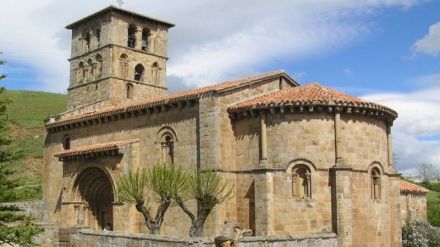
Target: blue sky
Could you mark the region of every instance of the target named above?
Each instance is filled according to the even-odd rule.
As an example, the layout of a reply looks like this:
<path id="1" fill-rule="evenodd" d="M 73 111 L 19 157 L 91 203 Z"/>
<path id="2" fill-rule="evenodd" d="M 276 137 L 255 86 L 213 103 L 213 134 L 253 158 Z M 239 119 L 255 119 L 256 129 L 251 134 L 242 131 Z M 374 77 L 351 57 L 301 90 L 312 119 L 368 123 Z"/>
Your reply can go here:
<path id="1" fill-rule="evenodd" d="M 243 76 L 274 70 L 283 69 L 301 83 L 316 81 L 354 95 L 381 103 L 396 109 L 401 114 L 394 127 L 394 145 L 396 154 L 399 159 L 398 169 L 406 173 L 414 173 L 417 164 L 428 162 L 440 168 L 440 1 L 416 0 L 310 0 L 306 1 L 292 0 L 263 1 L 241 0 L 210 1 L 206 0 L 180 1 L 164 0 L 159 3 L 152 0 L 125 0 L 123 7 L 128 9 L 176 23 L 169 36 L 168 85 L 171 91 L 206 85 Z M 0 70 L 9 75 L 3 83 L 8 89 L 25 89 L 58 92 L 66 92 L 69 69 L 67 59 L 70 54 L 70 32 L 62 27 L 71 22 L 117 1 L 107 0 L 96 1 L 82 0 L 72 1 L 48 0 L 4 0 L 9 10 L 0 14 L 0 42 L 1 58 L 8 62 Z"/>

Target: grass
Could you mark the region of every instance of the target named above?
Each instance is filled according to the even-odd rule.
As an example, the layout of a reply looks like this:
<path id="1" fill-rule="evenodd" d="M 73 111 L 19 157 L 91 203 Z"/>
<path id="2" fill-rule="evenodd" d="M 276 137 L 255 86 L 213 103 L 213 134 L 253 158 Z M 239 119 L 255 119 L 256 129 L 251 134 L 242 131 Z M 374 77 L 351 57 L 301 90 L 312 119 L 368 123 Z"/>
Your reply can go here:
<path id="1" fill-rule="evenodd" d="M 21 151 L 23 156 L 19 159 L 9 163 L 10 168 L 14 172 L 14 178 L 19 180 L 20 185 L 16 192 L 19 200 L 29 200 L 41 198 L 41 174 L 43 166 L 43 156 L 44 120 L 48 117 L 62 112 L 66 110 L 67 95 L 43 92 L 29 91 L 7 91 L 6 96 L 13 101 L 8 105 L 8 117 L 11 122 L 11 137 L 13 142 L 7 149 Z"/>
<path id="2" fill-rule="evenodd" d="M 427 195 L 427 201 L 435 201 L 440 199 L 440 192 L 430 191 Z"/>
<path id="3" fill-rule="evenodd" d="M 14 122 L 25 128 L 38 128 L 43 126 L 43 120 L 52 115 L 60 113 L 66 110 L 66 106 L 67 96 L 62 94 L 57 94 L 44 92 L 30 91 L 7 91 L 6 96 L 13 101 L 9 106 L 8 113 L 8 118 Z"/>
<path id="4" fill-rule="evenodd" d="M 430 224 L 435 226 L 440 227 L 440 192 L 430 191 L 427 195 L 427 208 L 428 220 Z"/>

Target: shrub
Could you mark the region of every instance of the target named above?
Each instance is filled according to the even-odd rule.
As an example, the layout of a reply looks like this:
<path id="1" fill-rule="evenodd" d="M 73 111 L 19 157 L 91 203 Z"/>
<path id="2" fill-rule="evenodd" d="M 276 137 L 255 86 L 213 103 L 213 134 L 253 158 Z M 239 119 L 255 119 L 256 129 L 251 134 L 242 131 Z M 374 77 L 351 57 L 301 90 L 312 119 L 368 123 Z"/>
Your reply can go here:
<path id="1" fill-rule="evenodd" d="M 402 247 L 433 247 L 440 246 L 440 228 L 432 226 L 427 222 L 415 220 L 416 221 L 407 221 L 402 230 Z"/>

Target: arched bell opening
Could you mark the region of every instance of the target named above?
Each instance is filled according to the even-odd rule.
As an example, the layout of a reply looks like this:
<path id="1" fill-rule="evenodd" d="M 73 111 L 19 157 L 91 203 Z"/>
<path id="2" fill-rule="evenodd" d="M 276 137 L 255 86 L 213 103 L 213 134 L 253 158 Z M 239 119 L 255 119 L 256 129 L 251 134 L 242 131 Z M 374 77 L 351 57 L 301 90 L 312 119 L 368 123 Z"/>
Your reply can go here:
<path id="1" fill-rule="evenodd" d="M 94 167 L 92 168 L 88 168 L 81 172 L 76 179 L 73 187 L 77 201 L 83 202 L 84 207 L 79 208 L 77 214 L 77 225 L 83 225 L 95 229 L 107 229 L 109 230 L 113 228 L 113 209 L 114 195 L 112 183 L 108 175 L 98 168 Z"/>

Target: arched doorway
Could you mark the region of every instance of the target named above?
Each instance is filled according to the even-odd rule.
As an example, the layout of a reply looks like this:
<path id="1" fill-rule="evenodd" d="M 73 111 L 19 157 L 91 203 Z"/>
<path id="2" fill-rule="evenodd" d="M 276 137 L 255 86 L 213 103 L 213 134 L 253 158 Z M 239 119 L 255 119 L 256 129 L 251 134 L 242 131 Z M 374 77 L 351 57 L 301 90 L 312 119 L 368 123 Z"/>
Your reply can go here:
<path id="1" fill-rule="evenodd" d="M 78 201 L 84 202 L 85 207 L 77 213 L 77 223 L 94 229 L 104 229 L 105 226 L 112 228 L 113 226 L 113 208 L 114 196 L 112 183 L 108 175 L 100 169 L 95 167 L 85 169 L 85 170 L 80 173 L 75 181 L 73 188 Z"/>

